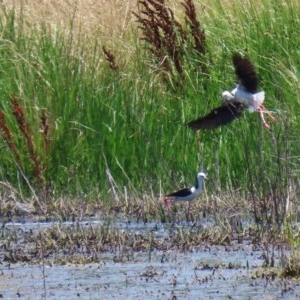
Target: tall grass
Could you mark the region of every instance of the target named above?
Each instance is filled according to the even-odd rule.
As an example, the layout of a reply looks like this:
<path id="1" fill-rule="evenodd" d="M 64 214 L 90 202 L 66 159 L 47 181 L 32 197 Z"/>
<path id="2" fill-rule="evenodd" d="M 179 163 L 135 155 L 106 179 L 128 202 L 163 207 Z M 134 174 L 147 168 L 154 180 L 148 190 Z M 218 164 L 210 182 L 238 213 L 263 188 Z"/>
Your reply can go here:
<path id="1" fill-rule="evenodd" d="M 144 41 L 138 38 L 138 33 L 135 28 L 125 47 L 131 60 L 126 65 L 117 48 L 104 48 L 115 56 L 116 69 L 111 69 L 103 51 L 104 42 L 95 35 L 93 44 L 86 48 L 86 39 L 79 33 L 75 35 L 71 27 L 67 35 L 44 24 L 24 28 L 13 11 L 4 13 L 1 18 L 0 53 L 0 66 L 1 110 L 5 116 L 5 124 L 11 132 L 17 150 L 21 156 L 21 164 L 18 168 L 15 155 L 2 134 L 0 178 L 24 189 L 28 188 L 28 182 L 35 187 L 35 176 L 26 144 L 14 117 L 11 107 L 11 95 L 17 95 L 33 138 L 35 150 L 44 167 L 41 175 L 50 195 L 67 194 L 104 200 L 119 199 L 126 189 L 139 196 L 148 193 L 160 194 L 161 190 L 168 192 L 177 187 L 194 182 L 194 174 L 201 168 L 207 169 L 211 179 L 206 186 L 209 193 L 235 191 L 238 195 L 252 200 L 258 219 L 264 211 L 268 215 L 272 199 L 282 212 L 290 190 L 299 190 L 299 135 L 300 125 L 297 119 L 300 112 L 299 86 L 300 59 L 298 41 L 300 26 L 300 7 L 296 0 L 281 2 L 264 0 L 255 6 L 240 0 L 228 5 L 216 0 L 204 8 L 196 5 L 198 18 L 206 36 L 206 49 L 204 59 L 187 49 L 182 71 L 175 84 L 171 75 L 164 81 L 153 67 L 153 59 Z M 267 93 L 266 106 L 276 112 L 277 121 L 272 123 L 270 131 L 263 129 L 257 114 L 248 114 L 230 125 L 211 132 L 201 132 L 198 137 L 185 126 L 186 122 L 207 112 L 220 103 L 221 92 L 234 86 L 235 78 L 231 63 L 232 51 L 244 52 L 254 62 L 261 77 L 261 86 Z M 41 128 L 41 113 L 46 111 L 49 129 L 49 141 L 46 149 Z M 131 23 L 136 28 L 136 17 L 132 15 Z M 178 7 L 182 10 L 174 13 L 182 16 L 183 7 Z M 195 68 L 199 63 L 206 68 Z M 188 25 L 179 19 L 183 27 Z"/>

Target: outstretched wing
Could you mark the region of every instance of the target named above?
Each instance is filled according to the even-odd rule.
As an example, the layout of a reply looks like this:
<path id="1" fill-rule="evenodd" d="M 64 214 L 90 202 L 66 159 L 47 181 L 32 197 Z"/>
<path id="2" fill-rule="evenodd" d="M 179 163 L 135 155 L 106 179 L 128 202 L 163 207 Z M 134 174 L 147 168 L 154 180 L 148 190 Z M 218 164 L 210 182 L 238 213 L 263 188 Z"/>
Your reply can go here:
<path id="1" fill-rule="evenodd" d="M 259 83 L 258 78 L 253 65 L 249 59 L 245 57 L 243 57 L 238 53 L 234 53 L 232 58 L 234 67 L 235 68 L 235 72 L 239 80 L 240 84 L 242 84 L 246 90 L 247 91 L 251 93 L 256 93 L 258 89 L 258 85 Z"/>
<path id="2" fill-rule="evenodd" d="M 241 116 L 246 106 L 244 104 L 237 102 L 232 102 L 228 101 L 223 104 L 223 105 L 218 107 L 214 109 L 208 114 L 207 115 L 196 120 L 192 121 L 187 124 L 188 126 L 196 131 L 200 129 L 204 129 L 209 130 L 225 125 L 233 121 Z"/>

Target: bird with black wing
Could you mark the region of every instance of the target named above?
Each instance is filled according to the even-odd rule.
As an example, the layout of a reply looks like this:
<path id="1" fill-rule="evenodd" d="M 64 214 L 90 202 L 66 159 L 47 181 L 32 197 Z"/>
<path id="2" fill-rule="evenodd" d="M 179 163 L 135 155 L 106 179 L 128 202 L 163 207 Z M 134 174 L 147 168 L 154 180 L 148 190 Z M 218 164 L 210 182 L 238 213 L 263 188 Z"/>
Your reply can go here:
<path id="1" fill-rule="evenodd" d="M 263 104 L 265 97 L 265 91 L 258 91 L 259 81 L 254 66 L 248 58 L 242 56 L 238 53 L 234 53 L 232 58 L 234 67 L 238 80 L 237 86 L 231 91 L 225 91 L 221 94 L 224 101 L 222 105 L 214 109 L 208 114 L 193 121 L 190 121 L 187 125 L 196 131 L 202 129 L 213 129 L 228 124 L 242 116 L 245 109 L 248 109 L 249 112 L 259 112 L 263 124 L 266 128 L 270 128 L 270 126 L 265 119 L 264 114 L 267 114 L 271 119 L 275 120 L 275 117 L 267 110 Z"/>
<path id="2" fill-rule="evenodd" d="M 206 180 L 206 174 L 202 171 L 197 174 L 197 176 L 196 185 L 189 188 L 185 188 L 164 196 L 164 203 L 167 209 L 170 210 L 171 203 L 177 202 L 179 201 L 188 202 L 192 201 L 198 197 L 201 192 L 203 187 L 203 182 L 205 178 Z"/>

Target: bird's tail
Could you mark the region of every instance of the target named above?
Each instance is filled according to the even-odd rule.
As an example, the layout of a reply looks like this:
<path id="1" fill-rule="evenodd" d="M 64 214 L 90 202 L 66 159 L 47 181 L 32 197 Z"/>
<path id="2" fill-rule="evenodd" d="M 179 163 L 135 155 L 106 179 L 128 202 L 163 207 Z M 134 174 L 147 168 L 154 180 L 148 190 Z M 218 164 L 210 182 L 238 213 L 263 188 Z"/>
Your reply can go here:
<path id="1" fill-rule="evenodd" d="M 256 110 L 264 101 L 265 97 L 265 93 L 266 92 L 263 91 L 259 92 L 253 95 L 253 97 L 255 108 Z"/>
<path id="2" fill-rule="evenodd" d="M 260 110 L 259 109 L 264 101 L 265 97 L 265 92 L 263 91 L 255 94 L 253 94 L 252 102 L 248 107 L 248 111 L 252 113 L 258 110 Z"/>

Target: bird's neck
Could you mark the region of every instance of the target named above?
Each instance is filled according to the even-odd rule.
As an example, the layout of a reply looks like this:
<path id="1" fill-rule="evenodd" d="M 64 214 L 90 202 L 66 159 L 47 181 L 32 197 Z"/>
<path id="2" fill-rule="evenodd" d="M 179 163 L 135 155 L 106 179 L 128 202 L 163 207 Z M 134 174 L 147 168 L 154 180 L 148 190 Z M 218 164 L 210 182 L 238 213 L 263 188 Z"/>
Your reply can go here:
<path id="1" fill-rule="evenodd" d="M 197 177 L 197 181 L 195 187 L 198 191 L 199 188 L 201 191 L 203 182 L 203 177 L 199 177 L 201 176 Z"/>

